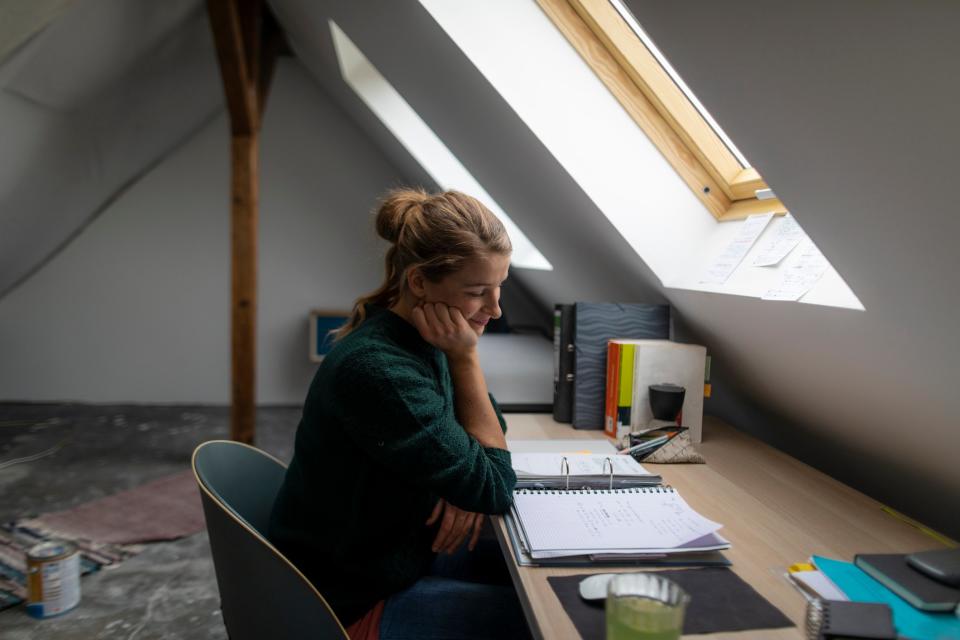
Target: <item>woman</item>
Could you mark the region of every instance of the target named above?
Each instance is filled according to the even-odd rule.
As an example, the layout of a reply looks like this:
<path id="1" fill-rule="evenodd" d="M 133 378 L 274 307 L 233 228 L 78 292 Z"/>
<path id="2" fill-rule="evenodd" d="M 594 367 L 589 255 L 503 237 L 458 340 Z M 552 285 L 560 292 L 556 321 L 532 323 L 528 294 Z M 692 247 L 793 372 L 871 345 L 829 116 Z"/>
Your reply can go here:
<path id="1" fill-rule="evenodd" d="M 296 436 L 295 453 L 271 516 L 270 539 L 300 568 L 326 598 L 353 638 L 513 638 L 527 635 L 522 615 L 508 577 L 499 576 L 499 584 L 478 584 L 477 566 L 490 570 L 491 560 L 475 557 L 483 514 L 503 513 L 509 507 L 516 479 L 504 437 L 506 426 L 483 378 L 477 355 L 477 341 L 488 321 L 500 317 L 499 290 L 507 275 L 512 246 L 500 221 L 478 201 L 454 190 L 431 195 L 419 190 L 397 190 L 387 195 L 376 216 L 377 233 L 392 244 L 386 255 L 386 278 L 378 290 L 358 300 L 332 351 L 326 356 L 311 385 Z M 492 560 L 503 567 L 502 557 L 494 547 Z"/>

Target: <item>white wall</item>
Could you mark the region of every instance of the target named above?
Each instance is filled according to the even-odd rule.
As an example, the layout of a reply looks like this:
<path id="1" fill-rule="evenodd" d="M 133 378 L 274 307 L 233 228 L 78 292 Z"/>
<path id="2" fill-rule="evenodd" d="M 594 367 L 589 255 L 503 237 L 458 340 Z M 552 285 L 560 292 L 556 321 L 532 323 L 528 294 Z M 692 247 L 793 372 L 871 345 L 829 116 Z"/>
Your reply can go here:
<path id="1" fill-rule="evenodd" d="M 224 114 L 119 198 L 47 266 L 0 302 L 0 400 L 123 402 L 229 403 L 229 286 L 228 133 Z M 383 189 L 400 181 L 394 168 L 319 90 L 294 60 L 282 59 L 275 77 L 262 134 L 257 401 L 264 403 L 301 403 L 315 366 L 307 361 L 307 312 L 312 308 L 347 308 L 356 296 L 380 283 L 382 246 L 376 238 L 369 213 Z"/>

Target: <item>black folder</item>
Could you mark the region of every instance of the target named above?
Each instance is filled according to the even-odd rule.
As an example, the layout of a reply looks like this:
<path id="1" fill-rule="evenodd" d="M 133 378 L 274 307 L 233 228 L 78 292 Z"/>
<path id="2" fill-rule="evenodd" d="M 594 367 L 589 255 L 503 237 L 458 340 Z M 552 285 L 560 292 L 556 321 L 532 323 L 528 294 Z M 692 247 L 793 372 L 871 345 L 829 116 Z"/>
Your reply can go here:
<path id="1" fill-rule="evenodd" d="M 916 570 L 907 563 L 905 554 L 857 554 L 854 564 L 916 608 L 921 610 L 938 612 L 953 611 L 960 602 L 960 589 L 950 587 L 931 578 Z"/>

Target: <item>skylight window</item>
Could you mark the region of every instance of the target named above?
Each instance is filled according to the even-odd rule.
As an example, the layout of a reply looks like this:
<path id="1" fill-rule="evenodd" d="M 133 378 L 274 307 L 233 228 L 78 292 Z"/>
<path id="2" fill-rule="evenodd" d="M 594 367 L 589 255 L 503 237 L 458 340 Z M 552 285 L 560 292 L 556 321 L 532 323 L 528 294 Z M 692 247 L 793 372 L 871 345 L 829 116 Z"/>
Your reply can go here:
<path id="1" fill-rule="evenodd" d="M 542 270 L 552 270 L 552 266 L 520 229 L 407 102 L 372 64 L 336 23 L 331 20 L 330 27 L 341 73 L 344 80 L 433 179 L 444 189 L 456 189 L 477 197 L 489 207 L 502 221 L 510 237 L 513 247 L 512 266 Z"/>
<path id="2" fill-rule="evenodd" d="M 621 104 L 635 122 L 650 138 L 679 175 L 712 215 L 719 221 L 742 219 L 752 214 L 772 212 L 783 215 L 787 211 L 756 170 L 748 162 L 686 86 L 620 0 L 536 0 L 542 9 Z"/>
<path id="3" fill-rule="evenodd" d="M 737 159 L 743 168 L 747 168 L 751 166 L 749 162 L 744 155 L 735 145 L 698 99 L 647 34 L 633 15 L 621 0 L 608 0 L 619 14 L 667 73 L 673 81 L 699 113 L 724 143 L 729 150 Z"/>
<path id="4" fill-rule="evenodd" d="M 741 165 L 607 0 L 539 0 L 535 3 L 512 0 L 487 0 L 483 3 L 463 3 L 446 0 L 419 0 L 424 7 L 563 168 L 666 288 L 779 300 L 797 300 L 801 303 L 863 309 L 837 271 L 830 267 L 791 217 L 763 215 L 784 210 L 777 198 L 760 199 L 745 189 L 750 179 L 763 184 L 756 172 Z M 622 39 L 645 53 L 645 61 L 659 72 L 661 80 L 688 109 L 726 159 L 725 169 L 741 179 L 733 183 L 741 201 L 730 200 L 678 132 L 638 87 L 616 56 L 578 13 L 585 6 L 605 8 L 600 17 L 618 26 Z M 752 227 L 760 233 L 745 252 L 741 233 Z M 718 225 L 719 220 L 741 220 L 755 213 L 766 219 L 762 226 L 756 218 Z M 584 211 L 583 225 L 597 224 L 590 211 Z M 706 200 L 699 186 L 713 185 Z M 813 286 L 798 295 L 796 283 Z M 704 205 L 713 215 L 705 215 Z"/>

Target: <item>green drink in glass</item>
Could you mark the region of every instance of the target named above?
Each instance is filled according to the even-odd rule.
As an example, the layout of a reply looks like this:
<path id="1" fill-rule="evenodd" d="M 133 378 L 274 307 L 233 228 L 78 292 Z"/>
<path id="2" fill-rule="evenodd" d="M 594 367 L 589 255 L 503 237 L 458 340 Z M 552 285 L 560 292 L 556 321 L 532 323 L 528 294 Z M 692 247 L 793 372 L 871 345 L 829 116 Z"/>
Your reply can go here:
<path id="1" fill-rule="evenodd" d="M 606 640 L 677 640 L 682 632 L 685 609 L 689 599 L 688 594 L 675 583 L 668 579 L 652 573 L 619 574 L 609 581 L 606 605 Z"/>

